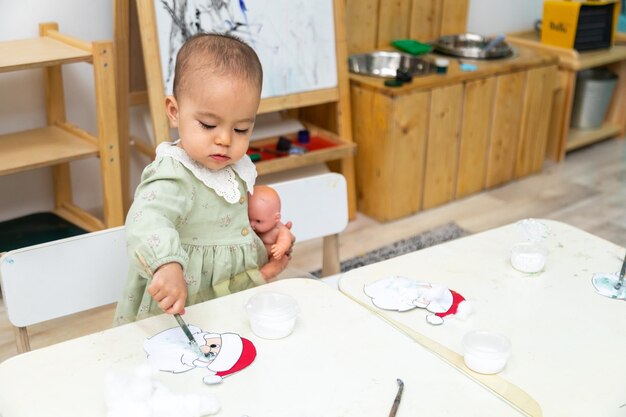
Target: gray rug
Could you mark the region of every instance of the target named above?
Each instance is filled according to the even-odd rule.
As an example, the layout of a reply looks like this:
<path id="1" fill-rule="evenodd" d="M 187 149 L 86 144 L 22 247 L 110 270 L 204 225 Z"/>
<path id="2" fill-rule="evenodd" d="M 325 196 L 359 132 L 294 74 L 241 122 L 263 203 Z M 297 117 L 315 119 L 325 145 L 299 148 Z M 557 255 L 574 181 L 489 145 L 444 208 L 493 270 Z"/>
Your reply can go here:
<path id="1" fill-rule="evenodd" d="M 409 238 L 403 239 L 353 258 L 341 262 L 341 272 L 344 272 L 373 263 L 385 260 L 455 239 L 464 236 L 471 234 L 452 222 L 447 224 L 440 226 Z M 321 277 L 321 269 L 310 273 L 317 277 Z"/>

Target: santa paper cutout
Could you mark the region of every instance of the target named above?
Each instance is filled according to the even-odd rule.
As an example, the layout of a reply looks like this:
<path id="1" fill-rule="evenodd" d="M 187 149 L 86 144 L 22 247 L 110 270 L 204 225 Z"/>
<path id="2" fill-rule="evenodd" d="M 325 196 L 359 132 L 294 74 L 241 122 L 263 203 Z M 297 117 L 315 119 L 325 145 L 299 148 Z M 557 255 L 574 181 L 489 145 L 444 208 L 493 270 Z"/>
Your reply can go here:
<path id="1" fill-rule="evenodd" d="M 364 286 L 364 292 L 371 298 L 374 305 L 382 309 L 389 310 L 406 311 L 416 308 L 423 308 L 432 313 L 426 316 L 427 322 L 433 325 L 443 324 L 445 320 L 454 316 L 465 318 L 471 311 L 471 307 L 462 295 L 440 284 L 424 282 L 401 276 L 394 276 L 379 280 L 369 285 Z"/>
<path id="2" fill-rule="evenodd" d="M 188 339 L 180 327 L 176 327 L 165 330 L 148 339 L 144 343 L 144 348 L 152 365 L 162 371 L 177 373 L 181 373 L 197 368 L 205 368 L 209 373 L 203 377 L 203 383 L 212 384 L 220 383 L 224 377 L 240 371 L 252 363 L 256 356 L 256 349 L 252 342 L 234 333 L 212 333 L 204 332 L 196 326 L 190 325 L 189 328 L 201 351 L 199 351 L 191 346 Z"/>

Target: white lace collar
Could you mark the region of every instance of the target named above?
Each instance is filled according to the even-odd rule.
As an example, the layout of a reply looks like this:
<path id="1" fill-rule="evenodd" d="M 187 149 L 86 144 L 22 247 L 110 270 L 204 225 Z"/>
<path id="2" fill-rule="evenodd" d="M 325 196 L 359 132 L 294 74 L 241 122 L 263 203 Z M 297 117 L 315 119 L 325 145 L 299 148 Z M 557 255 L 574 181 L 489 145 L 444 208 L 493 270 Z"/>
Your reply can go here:
<path id="1" fill-rule="evenodd" d="M 178 141 L 174 142 L 164 142 L 158 145 L 156 152 L 156 157 L 170 157 L 176 160 L 185 166 L 194 176 L 208 187 L 212 189 L 220 196 L 230 203 L 235 203 L 240 200 L 241 195 L 235 173 L 239 175 L 246 185 L 248 192 L 253 193 L 253 189 L 257 175 L 256 168 L 250 158 L 246 155 L 236 163 L 219 170 L 211 170 L 191 159 L 183 149 L 177 146 Z"/>

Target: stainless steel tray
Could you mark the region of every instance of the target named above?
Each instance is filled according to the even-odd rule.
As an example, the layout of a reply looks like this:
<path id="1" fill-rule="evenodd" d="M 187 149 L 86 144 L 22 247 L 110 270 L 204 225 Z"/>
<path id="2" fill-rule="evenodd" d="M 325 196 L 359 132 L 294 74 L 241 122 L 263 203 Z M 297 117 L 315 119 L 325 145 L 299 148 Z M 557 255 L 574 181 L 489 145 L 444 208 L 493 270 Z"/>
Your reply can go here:
<path id="1" fill-rule="evenodd" d="M 432 43 L 434 50 L 439 53 L 458 57 L 474 59 L 499 59 L 509 57 L 514 54 L 513 48 L 504 40 L 489 50 L 485 50 L 486 47 L 493 38 L 470 33 L 442 36 Z"/>
<path id="2" fill-rule="evenodd" d="M 398 69 L 405 71 L 414 76 L 427 75 L 435 71 L 434 65 L 430 62 L 419 57 L 399 52 L 387 51 L 375 51 L 370 53 L 351 55 L 348 60 L 349 71 L 356 74 L 387 78 L 394 78 Z"/>

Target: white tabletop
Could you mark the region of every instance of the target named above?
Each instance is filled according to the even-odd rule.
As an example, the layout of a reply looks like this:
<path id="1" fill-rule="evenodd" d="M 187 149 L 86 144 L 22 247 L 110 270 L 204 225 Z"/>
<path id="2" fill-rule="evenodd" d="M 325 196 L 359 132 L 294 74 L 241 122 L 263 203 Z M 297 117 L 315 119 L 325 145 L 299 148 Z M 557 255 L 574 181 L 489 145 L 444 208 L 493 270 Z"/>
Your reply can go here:
<path id="1" fill-rule="evenodd" d="M 406 385 L 397 416 L 521 416 L 517 410 L 431 353 L 373 313 L 323 283 L 308 279 L 288 279 L 190 307 L 184 317 L 188 323 L 212 332 L 235 332 L 251 340 L 259 353 L 251 366 L 227 378 L 219 385 L 207 386 L 202 383 L 203 370 L 197 369 L 181 374 L 159 373 L 157 378 L 175 393 L 214 393 L 222 405 L 222 416 L 316 416 L 388 416 L 398 388 L 395 378 L 401 378 Z M 34 416 L 104 416 L 106 412 L 104 397 L 104 379 L 107 371 L 130 372 L 148 361 L 142 347 L 145 339 L 177 324 L 171 316 L 163 315 L 19 355 L 0 364 L 0 415 L 5 417 Z M 301 310 L 294 332 L 284 339 L 266 340 L 258 338 L 251 332 L 243 305 L 252 295 L 261 291 L 275 291 L 292 295 L 297 299 Z"/>
<path id="2" fill-rule="evenodd" d="M 545 271 L 535 274 L 526 274 L 511 268 L 510 251 L 512 245 L 524 239 L 514 224 L 474 235 L 348 272 L 339 279 L 340 290 L 387 319 L 414 332 L 417 340 L 420 336 L 452 351 L 460 359 L 455 362 L 461 371 L 473 374 L 462 363 L 462 336 L 470 330 L 486 329 L 505 334 L 512 341 L 512 356 L 500 376 L 530 394 L 539 403 L 545 417 L 561 417 L 596 416 L 611 417 L 626 416 L 626 302 L 597 295 L 590 282 L 595 272 L 618 273 L 624 256 L 624 249 L 612 243 L 565 224 L 541 219 L 551 232 L 544 242 L 548 249 Z M 379 310 L 363 292 L 364 285 L 392 275 L 400 275 L 422 281 L 441 283 L 460 293 L 472 304 L 474 311 L 465 321 L 455 318 L 439 326 L 432 326 L 425 321 L 426 309 L 418 309 L 402 312 Z"/>

